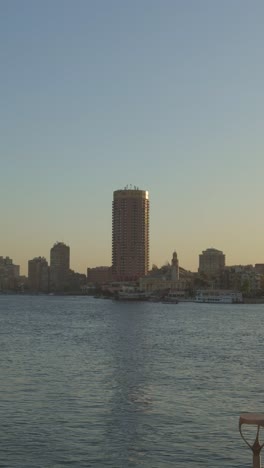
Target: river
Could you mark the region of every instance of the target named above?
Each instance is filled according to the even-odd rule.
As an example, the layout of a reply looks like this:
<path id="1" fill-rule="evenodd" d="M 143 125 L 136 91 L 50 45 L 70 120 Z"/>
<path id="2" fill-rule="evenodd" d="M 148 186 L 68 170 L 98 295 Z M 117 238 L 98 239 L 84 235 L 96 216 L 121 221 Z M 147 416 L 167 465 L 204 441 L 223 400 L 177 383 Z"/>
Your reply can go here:
<path id="1" fill-rule="evenodd" d="M 264 412 L 263 345 L 263 325 L 264 305 L 228 305 L 181 303 L 176 305 L 153 303 L 129 303 L 84 297 L 31 296 L 1 295 L 0 303 L 0 467 L 65 467 L 164 468 L 168 467 L 209 468 L 251 467 L 251 454 L 238 434 L 239 413 L 250 411 Z"/>

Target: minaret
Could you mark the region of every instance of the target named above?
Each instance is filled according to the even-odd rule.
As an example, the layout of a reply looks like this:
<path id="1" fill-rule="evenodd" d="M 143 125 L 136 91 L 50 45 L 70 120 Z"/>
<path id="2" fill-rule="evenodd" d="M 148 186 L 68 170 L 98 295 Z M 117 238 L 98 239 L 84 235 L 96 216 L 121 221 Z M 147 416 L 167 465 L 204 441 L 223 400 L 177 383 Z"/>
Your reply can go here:
<path id="1" fill-rule="evenodd" d="M 173 254 L 171 264 L 171 280 L 175 282 L 178 281 L 179 281 L 179 264 L 176 251 L 174 251 Z"/>

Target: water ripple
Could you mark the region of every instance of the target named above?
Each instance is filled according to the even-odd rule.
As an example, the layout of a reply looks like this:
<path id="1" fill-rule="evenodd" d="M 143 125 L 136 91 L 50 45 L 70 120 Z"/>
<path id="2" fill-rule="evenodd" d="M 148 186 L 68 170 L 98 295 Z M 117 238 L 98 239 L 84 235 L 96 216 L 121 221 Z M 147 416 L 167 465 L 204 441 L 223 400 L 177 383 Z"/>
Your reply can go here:
<path id="1" fill-rule="evenodd" d="M 263 305 L 222 306 L 185 303 L 170 307 L 159 304 L 127 304 L 84 297 L 26 296 L 0 296 L 0 417 L 0 466 L 9 468 L 70 467 L 161 468 L 165 467 L 232 468 L 251 466 L 251 455 L 238 434 L 238 414 L 247 411 L 263 411 L 263 334 L 260 325 L 263 313 Z"/>

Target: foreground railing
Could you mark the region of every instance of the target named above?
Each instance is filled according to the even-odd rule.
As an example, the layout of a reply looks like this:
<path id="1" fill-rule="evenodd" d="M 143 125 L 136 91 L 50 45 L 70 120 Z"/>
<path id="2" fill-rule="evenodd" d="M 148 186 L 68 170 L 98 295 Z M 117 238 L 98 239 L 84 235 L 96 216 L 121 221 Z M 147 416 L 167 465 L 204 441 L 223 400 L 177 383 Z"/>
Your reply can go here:
<path id="1" fill-rule="evenodd" d="M 260 452 L 264 445 L 264 443 L 260 444 L 259 438 L 260 428 L 264 426 L 264 414 L 250 413 L 241 414 L 239 421 L 239 429 L 241 436 L 250 449 L 252 450 L 253 454 L 253 468 L 261 468 L 261 461 Z M 242 431 L 242 425 L 248 425 L 252 426 L 252 425 L 256 426 L 256 435 L 254 443 L 251 445 L 246 439 Z"/>

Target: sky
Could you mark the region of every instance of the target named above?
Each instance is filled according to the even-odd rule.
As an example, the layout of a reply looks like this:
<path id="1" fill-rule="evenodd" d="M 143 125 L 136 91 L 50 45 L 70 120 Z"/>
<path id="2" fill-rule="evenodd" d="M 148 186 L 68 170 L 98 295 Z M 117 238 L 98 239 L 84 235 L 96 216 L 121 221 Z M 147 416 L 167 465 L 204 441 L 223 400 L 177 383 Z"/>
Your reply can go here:
<path id="1" fill-rule="evenodd" d="M 0 236 L 0 255 L 12 257 L 15 264 L 21 264 L 21 272 L 27 275 L 27 260 L 37 256 L 45 256 L 49 261 L 50 249 L 56 241 L 64 241 L 71 248 L 71 269 L 85 273 L 87 267 L 111 265 L 112 192 L 131 184 L 150 192 L 150 262 L 160 266 L 171 259 L 173 250 L 177 251 L 181 267 L 196 271 L 198 267 L 198 255 L 207 248 L 214 247 L 226 253 L 226 265 L 264 263 L 264 219 L 262 211 L 264 167 L 264 56 L 264 1 L 259 0 L 0 0 Z"/>

